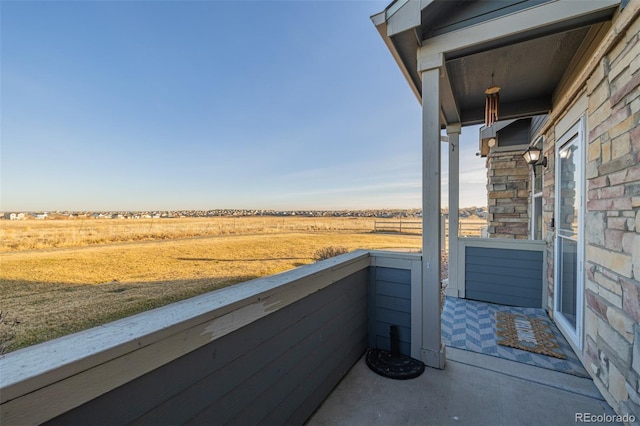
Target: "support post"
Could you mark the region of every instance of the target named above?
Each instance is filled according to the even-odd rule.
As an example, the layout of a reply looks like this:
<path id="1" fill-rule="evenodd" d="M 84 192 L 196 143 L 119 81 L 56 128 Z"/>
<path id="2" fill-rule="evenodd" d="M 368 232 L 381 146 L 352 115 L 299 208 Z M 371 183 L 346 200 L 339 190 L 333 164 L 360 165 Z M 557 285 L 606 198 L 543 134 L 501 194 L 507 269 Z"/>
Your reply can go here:
<path id="1" fill-rule="evenodd" d="M 422 159 L 423 171 L 422 194 L 423 220 L 422 253 L 422 360 L 427 366 L 443 369 L 445 364 L 445 349 L 441 342 L 440 294 L 441 282 L 441 251 L 440 226 L 441 202 L 440 198 L 441 174 L 440 165 L 441 161 L 440 134 L 440 69 L 443 65 L 443 58 L 441 54 L 432 64 L 430 68 L 421 70 L 422 86 L 422 116 L 423 122 Z"/>
<path id="2" fill-rule="evenodd" d="M 447 294 L 456 297 L 460 297 L 462 288 L 459 281 L 458 272 L 458 247 L 459 225 L 459 155 L 460 151 L 459 142 L 459 138 L 461 131 L 461 124 L 447 125 L 447 132 L 449 139 L 449 192 L 448 196 L 449 200 L 449 229 L 448 252 L 449 257 L 448 270 L 448 283 Z"/>

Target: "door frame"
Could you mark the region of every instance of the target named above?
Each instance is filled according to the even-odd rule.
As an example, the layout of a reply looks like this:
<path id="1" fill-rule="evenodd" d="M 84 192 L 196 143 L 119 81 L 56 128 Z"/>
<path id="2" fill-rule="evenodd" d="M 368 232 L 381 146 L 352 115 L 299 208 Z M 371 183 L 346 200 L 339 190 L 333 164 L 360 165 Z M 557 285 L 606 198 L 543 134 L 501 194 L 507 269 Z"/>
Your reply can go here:
<path id="1" fill-rule="evenodd" d="M 583 115 L 558 139 L 555 145 L 555 177 L 554 212 L 556 224 L 554 239 L 554 296 L 553 307 L 554 319 L 560 331 L 564 334 L 568 341 L 577 351 L 581 351 L 583 346 L 584 314 L 584 283 L 585 279 L 584 268 L 585 249 L 584 232 L 584 225 L 586 202 L 586 181 L 585 177 L 586 159 L 586 149 L 585 118 Z M 580 189 L 576 193 L 580 198 L 578 205 L 579 209 L 577 234 L 576 311 L 575 329 L 559 310 L 560 294 L 560 280 L 561 276 L 559 267 L 560 257 L 558 226 L 560 215 L 560 204 L 559 200 L 560 194 L 559 186 L 560 174 L 560 151 L 563 146 L 576 137 L 580 149 L 578 161 L 582 169 L 578 184 Z"/>

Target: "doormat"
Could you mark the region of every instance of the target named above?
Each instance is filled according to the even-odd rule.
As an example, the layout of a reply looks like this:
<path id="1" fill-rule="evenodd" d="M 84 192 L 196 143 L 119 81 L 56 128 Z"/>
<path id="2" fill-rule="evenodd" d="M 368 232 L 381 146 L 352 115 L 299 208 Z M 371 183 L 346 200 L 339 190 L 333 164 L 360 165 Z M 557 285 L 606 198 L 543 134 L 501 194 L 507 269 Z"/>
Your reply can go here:
<path id="1" fill-rule="evenodd" d="M 524 315 L 501 312 L 495 312 L 497 343 L 501 345 L 540 354 L 562 359 L 567 359 L 566 355 L 562 351 L 546 319 L 529 317 Z"/>

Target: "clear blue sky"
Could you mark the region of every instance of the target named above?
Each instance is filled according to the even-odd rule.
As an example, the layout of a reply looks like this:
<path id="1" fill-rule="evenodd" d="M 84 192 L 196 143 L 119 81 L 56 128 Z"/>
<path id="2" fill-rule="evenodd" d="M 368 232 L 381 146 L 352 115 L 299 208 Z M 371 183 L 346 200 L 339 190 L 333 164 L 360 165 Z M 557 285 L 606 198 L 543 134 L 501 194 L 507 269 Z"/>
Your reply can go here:
<path id="1" fill-rule="evenodd" d="M 233 208 L 298 209 L 420 208 L 421 204 L 421 108 L 368 17 L 386 8 L 387 1 L 190 1 L 4 2 L 0 2 L 1 30 L 1 210 L 129 210 Z M 477 128 L 464 128 L 461 151 L 461 206 L 486 205 L 484 160 L 477 157 Z"/>

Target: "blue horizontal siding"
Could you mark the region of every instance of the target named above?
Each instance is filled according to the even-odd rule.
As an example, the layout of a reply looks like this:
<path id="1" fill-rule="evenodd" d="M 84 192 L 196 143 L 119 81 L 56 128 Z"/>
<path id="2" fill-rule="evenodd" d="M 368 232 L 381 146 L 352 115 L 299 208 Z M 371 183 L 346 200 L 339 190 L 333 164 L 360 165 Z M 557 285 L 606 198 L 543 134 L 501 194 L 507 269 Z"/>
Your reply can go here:
<path id="1" fill-rule="evenodd" d="M 528 289 L 538 287 L 540 286 L 541 275 L 535 274 L 533 276 L 520 276 L 517 272 L 510 276 L 501 271 L 499 274 L 492 274 L 491 272 L 481 273 L 468 271 L 466 274 L 466 278 L 467 282 L 472 282 L 485 283 L 488 285 L 496 285 L 517 289 Z"/>
<path id="2" fill-rule="evenodd" d="M 405 298 L 395 297 L 386 296 L 378 294 L 376 297 L 376 304 L 377 308 L 382 308 L 395 311 L 402 313 L 410 312 L 411 306 L 410 299 Z"/>
<path id="3" fill-rule="evenodd" d="M 478 247 L 466 247 L 466 254 L 468 258 L 478 257 L 487 259 L 487 261 L 497 265 L 504 265 L 504 260 L 519 260 L 542 261 L 542 252 L 540 251 L 509 249 L 502 249 Z"/>
<path id="4" fill-rule="evenodd" d="M 411 270 L 382 267 L 371 267 L 370 276 L 369 298 L 370 302 L 369 315 L 369 346 L 378 349 L 390 350 L 390 325 L 398 326 L 401 354 L 410 355 L 411 349 Z"/>
<path id="5" fill-rule="evenodd" d="M 89 424 L 123 424 L 303 424 L 365 351 L 367 343 L 368 323 L 368 297 L 369 271 L 364 269 L 342 279 L 289 305 L 186 354 L 49 421 L 51 425 Z"/>
<path id="6" fill-rule="evenodd" d="M 410 270 L 400 269 L 395 268 L 377 267 L 376 270 L 376 279 L 380 281 L 385 281 L 398 283 L 405 284 L 410 284 L 411 274 Z"/>
<path id="7" fill-rule="evenodd" d="M 500 294 L 495 294 L 477 291 L 466 291 L 465 297 L 472 300 L 483 301 L 502 305 L 524 307 L 533 307 L 540 308 L 540 298 L 532 299 L 517 295 L 504 293 Z"/>
<path id="8" fill-rule="evenodd" d="M 411 324 L 411 316 L 410 312 L 398 312 L 398 311 L 381 308 L 376 308 L 376 318 L 378 322 L 384 322 L 386 323 L 410 328 Z"/>
<path id="9" fill-rule="evenodd" d="M 382 295 L 391 296 L 391 297 L 410 298 L 411 293 L 410 284 L 392 282 L 377 280 L 376 285 L 377 290 L 375 294 Z"/>
<path id="10" fill-rule="evenodd" d="M 524 267 L 520 266 L 523 262 L 513 261 L 514 262 L 509 261 L 508 268 L 503 265 L 495 265 L 471 263 L 466 263 L 466 271 L 476 273 L 489 273 L 493 275 L 511 277 L 521 276 L 525 278 L 534 275 L 540 268 L 539 263 L 527 262 Z"/>
<path id="11" fill-rule="evenodd" d="M 468 288 L 466 290 L 467 294 L 469 290 L 481 291 L 485 293 L 498 294 L 505 294 L 516 293 L 522 297 L 535 299 L 536 298 L 540 298 L 540 293 L 541 289 L 539 285 L 536 288 L 537 282 L 532 282 L 528 287 L 512 286 L 505 284 L 498 284 L 494 282 L 483 280 L 473 280 L 467 279 Z"/>
<path id="12" fill-rule="evenodd" d="M 465 253 L 465 297 L 469 299 L 501 304 L 526 307 L 542 307 L 542 281 L 543 253 L 539 251 L 467 247 Z"/>

